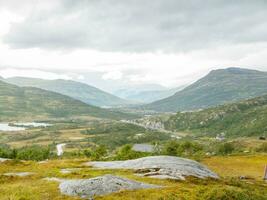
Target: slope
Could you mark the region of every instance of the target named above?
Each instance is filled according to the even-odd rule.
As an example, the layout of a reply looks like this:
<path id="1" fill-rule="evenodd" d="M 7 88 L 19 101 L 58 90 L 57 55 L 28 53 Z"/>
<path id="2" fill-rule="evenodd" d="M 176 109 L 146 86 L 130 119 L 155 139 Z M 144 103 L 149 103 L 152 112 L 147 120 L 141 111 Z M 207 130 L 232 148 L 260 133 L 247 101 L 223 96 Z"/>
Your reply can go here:
<path id="1" fill-rule="evenodd" d="M 188 131 L 199 132 L 203 134 L 211 135 L 215 136 L 217 134 L 224 133 L 228 136 L 244 136 L 267 135 L 267 95 L 258 97 L 252 99 L 240 101 L 240 102 L 222 105 L 216 107 L 194 112 L 179 112 L 175 115 L 170 117 L 165 124 L 165 128 L 171 130 Z"/>
<path id="2" fill-rule="evenodd" d="M 158 101 L 152 103 L 145 106 L 144 108 L 159 111 L 167 111 L 169 112 L 184 111 L 201 109 L 230 102 L 251 98 L 258 96 L 264 95 L 267 91 L 267 73 L 259 71 L 246 69 L 236 68 L 230 68 L 226 69 L 221 69 L 212 71 L 206 76 L 179 92 L 168 98 Z"/>
<path id="3" fill-rule="evenodd" d="M 120 118 L 129 117 L 129 115 L 117 112 L 113 112 L 93 106 L 84 103 L 78 100 L 73 99 L 67 96 L 52 92 L 36 88 L 30 87 L 20 87 L 0 81 L 0 121 L 9 120 L 25 119 L 28 118 L 39 119 L 50 118 L 84 116 L 92 117 L 109 118 L 116 119 Z"/>
<path id="4" fill-rule="evenodd" d="M 38 88 L 55 92 L 72 97 L 73 98 L 84 102 L 88 104 L 102 107 L 103 106 L 114 106 L 123 105 L 127 104 L 127 101 L 125 100 L 108 93 L 96 88 L 83 83 L 78 82 L 69 80 L 48 80 L 32 78 L 18 77 L 13 77 L 15 78 L 11 78 L 5 79 L 6 82 L 20 86 L 32 87 L 36 87 Z"/>

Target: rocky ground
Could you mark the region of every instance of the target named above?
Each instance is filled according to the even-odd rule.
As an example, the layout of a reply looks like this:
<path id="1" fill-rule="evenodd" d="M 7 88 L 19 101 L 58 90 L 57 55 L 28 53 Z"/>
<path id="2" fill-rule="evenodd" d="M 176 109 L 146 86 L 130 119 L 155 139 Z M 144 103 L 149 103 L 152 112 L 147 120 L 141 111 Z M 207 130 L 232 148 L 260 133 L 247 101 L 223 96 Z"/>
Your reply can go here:
<path id="1" fill-rule="evenodd" d="M 213 172 L 203 165 L 195 161 L 187 159 L 171 156 L 149 156 L 151 157 L 146 157 L 133 160 L 120 161 L 102 162 L 89 162 L 85 165 L 103 169 L 132 169 L 136 171 L 136 173 L 145 176 L 156 178 L 164 178 L 180 180 L 184 180 L 186 176 L 191 176 L 199 178 L 213 178 L 217 179 L 218 175 Z"/>
<path id="2" fill-rule="evenodd" d="M 160 187 L 160 186 L 148 184 L 143 183 L 116 176 L 110 175 L 106 175 L 98 177 L 89 179 L 71 180 L 65 180 L 61 182 L 59 186 L 61 193 L 66 195 L 73 196 L 79 196 L 83 198 L 92 198 L 95 196 L 108 194 L 124 190 L 134 190 L 141 189 L 156 188 Z"/>

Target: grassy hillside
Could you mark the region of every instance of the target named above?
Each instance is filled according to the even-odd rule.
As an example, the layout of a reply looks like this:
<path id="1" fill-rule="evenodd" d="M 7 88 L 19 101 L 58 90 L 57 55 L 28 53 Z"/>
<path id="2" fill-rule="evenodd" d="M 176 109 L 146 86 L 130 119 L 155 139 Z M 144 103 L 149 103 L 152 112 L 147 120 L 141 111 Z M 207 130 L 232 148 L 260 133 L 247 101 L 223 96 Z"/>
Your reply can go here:
<path id="1" fill-rule="evenodd" d="M 267 135 L 267 95 L 255 98 L 249 100 L 245 100 L 237 103 L 228 104 L 195 112 L 184 112 L 186 113 L 179 112 L 175 115 L 169 118 L 165 125 L 167 129 L 185 131 L 187 130 L 200 132 L 204 134 L 215 135 L 223 132 L 229 136 L 246 136 L 263 135 Z"/>
<path id="2" fill-rule="evenodd" d="M 127 101 L 108 93 L 96 88 L 83 83 L 73 81 L 69 80 L 47 80 L 31 78 L 17 77 L 13 78 L 5 79 L 6 82 L 20 86 L 33 87 L 35 87 L 55 92 L 72 97 L 73 98 L 84 102 L 91 105 L 100 106 L 110 106 L 123 105 L 127 104 Z"/>
<path id="3" fill-rule="evenodd" d="M 52 92 L 44 90 L 31 87 L 19 87 L 0 81 L 0 121 L 22 119 L 31 118 L 35 119 L 63 117 L 88 116 L 106 118 L 113 118 L 115 119 L 123 117 L 130 117 L 126 114 L 117 112 L 113 112 L 86 104 L 80 101 L 71 98 L 67 96 Z"/>
<path id="4" fill-rule="evenodd" d="M 267 72 L 263 72 L 254 70 L 243 69 L 237 68 L 227 68 L 229 69 L 212 70 L 209 74 L 183 90 L 170 97 L 150 104 L 144 107 L 147 109 L 172 112 L 179 111 L 186 111 L 200 109 L 218 105 L 226 103 L 255 97 L 263 95 L 267 93 Z"/>

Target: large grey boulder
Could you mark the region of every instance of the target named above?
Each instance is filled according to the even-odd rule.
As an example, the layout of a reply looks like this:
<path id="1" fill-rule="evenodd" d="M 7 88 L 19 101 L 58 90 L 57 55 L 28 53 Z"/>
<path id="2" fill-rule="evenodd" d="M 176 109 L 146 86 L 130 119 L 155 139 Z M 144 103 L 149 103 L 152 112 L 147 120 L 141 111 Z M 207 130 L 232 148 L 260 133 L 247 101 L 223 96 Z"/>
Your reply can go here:
<path id="1" fill-rule="evenodd" d="M 218 178 L 217 174 L 216 174 L 203 165 L 195 161 L 188 159 L 178 157 L 170 156 L 149 156 L 151 157 L 146 157 L 133 160 L 120 161 L 102 162 L 90 162 L 86 163 L 87 166 L 91 166 L 96 168 L 107 169 L 131 169 L 135 170 L 139 174 L 145 176 L 156 178 L 164 178 L 171 179 L 184 180 L 188 176 L 192 176 L 200 178 L 213 178 L 217 179 Z"/>
<path id="2" fill-rule="evenodd" d="M 89 179 L 71 180 L 62 180 L 59 186 L 61 193 L 71 196 L 78 196 L 83 198 L 87 198 L 91 199 L 92 197 L 100 195 L 104 195 L 116 192 L 123 190 L 134 190 L 138 189 L 157 188 L 161 186 L 152 185 L 130 180 L 125 178 L 118 177 L 118 176 L 109 175 L 105 175 L 103 176 Z"/>

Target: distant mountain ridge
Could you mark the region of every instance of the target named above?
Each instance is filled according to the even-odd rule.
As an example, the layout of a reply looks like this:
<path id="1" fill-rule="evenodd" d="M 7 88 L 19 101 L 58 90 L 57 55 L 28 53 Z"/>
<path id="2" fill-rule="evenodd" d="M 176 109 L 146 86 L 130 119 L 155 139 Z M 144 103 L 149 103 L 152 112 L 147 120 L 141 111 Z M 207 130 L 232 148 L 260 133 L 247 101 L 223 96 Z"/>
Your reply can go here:
<path id="1" fill-rule="evenodd" d="M 92 117 L 103 118 L 120 119 L 126 117 L 130 115 L 118 112 L 114 112 L 104 109 L 89 105 L 78 100 L 73 99 L 67 96 L 53 92 L 41 89 L 32 87 L 20 87 L 1 81 L 0 82 L 0 121 L 11 120 L 26 120 L 30 118 L 35 119 L 34 120 L 50 118 L 81 117 Z"/>
<path id="2" fill-rule="evenodd" d="M 209 74 L 182 90 L 178 92 L 172 96 L 152 103 L 144 106 L 145 109 L 167 112 L 185 111 L 201 109 L 226 103 L 255 97 L 263 95 L 267 93 L 267 72 L 260 71 L 247 69 L 237 68 L 232 67 L 232 68 L 212 70 Z"/>
<path id="3" fill-rule="evenodd" d="M 138 103 L 149 103 L 162 99 L 166 98 L 185 88 L 185 86 L 181 86 L 174 88 L 169 89 L 159 85 L 150 85 L 146 86 L 145 84 L 144 88 L 140 86 L 135 88 L 133 88 L 121 89 L 114 92 L 114 94 L 122 98 Z"/>
<path id="4" fill-rule="evenodd" d="M 131 94 L 131 93 L 128 94 L 124 96 L 125 99 L 133 101 L 140 103 L 149 103 L 162 99 L 166 98 L 170 96 L 183 89 L 185 87 L 183 86 L 179 87 L 170 89 L 158 90 L 157 90 L 139 91 Z"/>
<path id="5" fill-rule="evenodd" d="M 124 105 L 128 103 L 126 100 L 120 98 L 108 93 L 101 90 L 95 87 L 87 85 L 87 84 L 69 80 L 57 79 L 59 80 L 48 80 L 33 78 L 17 77 L 12 78 L 4 79 L 4 81 L 18 86 L 30 87 L 34 87 L 55 92 L 68 96 L 81 101 L 90 105 L 105 107 Z"/>

